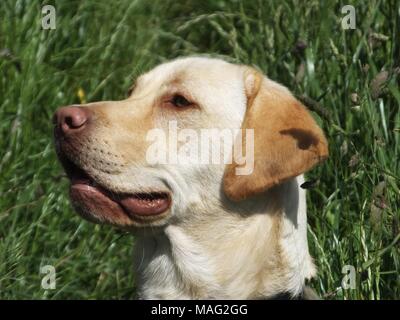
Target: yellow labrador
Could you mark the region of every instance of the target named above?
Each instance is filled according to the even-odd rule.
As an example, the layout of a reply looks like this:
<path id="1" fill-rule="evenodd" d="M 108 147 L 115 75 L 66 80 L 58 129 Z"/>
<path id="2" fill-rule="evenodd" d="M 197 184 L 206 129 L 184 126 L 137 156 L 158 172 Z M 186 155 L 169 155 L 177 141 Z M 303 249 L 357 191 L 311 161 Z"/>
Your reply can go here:
<path id="1" fill-rule="evenodd" d="M 299 187 L 303 182 L 303 173 L 328 156 L 327 142 L 321 130 L 306 109 L 283 87 L 253 68 L 229 63 L 218 59 L 191 57 L 175 60 L 161 65 L 139 77 L 128 98 L 121 101 L 109 101 L 63 107 L 55 113 L 55 137 L 57 153 L 71 181 L 70 196 L 73 206 L 84 218 L 97 223 L 106 223 L 132 231 L 135 235 L 135 266 L 140 297 L 147 299 L 194 299 L 201 298 L 236 299 L 273 298 L 283 294 L 295 298 L 302 294 L 305 280 L 315 275 L 315 267 L 308 252 L 305 191 Z M 203 132 L 213 136 L 224 130 L 224 142 L 199 146 Z M 223 161 L 208 161 L 210 148 L 218 154 L 224 153 Z M 184 140 L 176 137 L 183 129 L 186 133 Z M 194 155 L 197 148 L 201 149 L 199 161 Z M 225 153 L 227 143 L 231 158 Z M 248 166 L 243 172 L 238 169 Z M 232 157 L 238 153 L 243 157 Z"/>

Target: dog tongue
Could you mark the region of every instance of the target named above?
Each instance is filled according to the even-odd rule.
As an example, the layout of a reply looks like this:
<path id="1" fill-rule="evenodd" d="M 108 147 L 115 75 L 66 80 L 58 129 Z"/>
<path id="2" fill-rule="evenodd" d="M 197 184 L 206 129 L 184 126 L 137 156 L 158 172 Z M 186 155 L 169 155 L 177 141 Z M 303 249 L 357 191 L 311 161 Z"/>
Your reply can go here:
<path id="1" fill-rule="evenodd" d="M 119 200 L 120 205 L 127 211 L 129 215 L 139 215 L 146 216 L 157 215 L 162 213 L 168 209 L 170 201 L 168 197 L 165 195 L 160 194 L 160 195 L 149 197 L 144 195 L 130 196 L 123 199 Z"/>

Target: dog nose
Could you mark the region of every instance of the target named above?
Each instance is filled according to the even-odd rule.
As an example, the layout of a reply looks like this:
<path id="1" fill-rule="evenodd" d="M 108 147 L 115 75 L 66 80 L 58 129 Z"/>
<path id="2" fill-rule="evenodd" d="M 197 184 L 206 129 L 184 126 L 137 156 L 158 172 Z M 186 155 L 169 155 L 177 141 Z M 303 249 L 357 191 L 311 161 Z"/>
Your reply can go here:
<path id="1" fill-rule="evenodd" d="M 79 131 L 83 129 L 86 125 L 91 117 L 91 113 L 90 109 L 85 107 L 68 106 L 66 107 L 62 107 L 57 110 L 54 116 L 53 121 L 62 132 L 66 134 Z"/>

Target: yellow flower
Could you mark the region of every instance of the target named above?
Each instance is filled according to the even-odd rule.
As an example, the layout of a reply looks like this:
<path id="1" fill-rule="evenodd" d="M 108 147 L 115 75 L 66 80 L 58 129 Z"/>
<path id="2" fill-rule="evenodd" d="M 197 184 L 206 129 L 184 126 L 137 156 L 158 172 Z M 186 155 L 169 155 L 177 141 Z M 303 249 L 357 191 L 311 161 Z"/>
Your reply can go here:
<path id="1" fill-rule="evenodd" d="M 82 104 L 86 103 L 86 99 L 84 90 L 81 88 L 79 88 L 77 92 L 77 95 L 79 99 L 81 104 Z"/>

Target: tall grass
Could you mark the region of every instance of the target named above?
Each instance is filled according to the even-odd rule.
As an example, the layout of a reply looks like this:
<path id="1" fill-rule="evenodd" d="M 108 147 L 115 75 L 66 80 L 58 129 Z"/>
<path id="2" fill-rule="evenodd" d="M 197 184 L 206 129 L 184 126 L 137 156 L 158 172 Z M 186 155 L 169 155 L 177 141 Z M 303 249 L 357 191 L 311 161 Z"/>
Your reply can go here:
<path id="1" fill-rule="evenodd" d="M 400 60 L 400 6 L 397 0 L 356 2 L 356 30 L 341 29 L 342 7 L 349 1 L 197 1 L 193 0 L 171 1 L 122 0 L 118 1 L 50 1 L 57 9 L 57 30 L 43 30 L 41 26 L 41 1 L 1 0 L 0 8 L 0 299 L 107 298 L 135 298 L 134 278 L 131 268 L 131 248 L 135 240 L 130 236 L 106 226 L 96 226 L 82 220 L 73 213 L 67 198 L 67 182 L 56 159 L 52 144 L 52 114 L 58 106 L 87 101 L 122 99 L 136 75 L 159 63 L 181 55 L 204 54 L 222 57 L 237 62 L 257 65 L 271 78 L 287 86 L 298 95 L 313 99 L 310 108 L 317 102 L 322 110 L 314 114 L 326 133 L 330 144 L 330 159 L 307 175 L 313 186 L 308 193 L 309 243 L 320 274 L 310 284 L 324 297 L 330 299 L 397 299 L 400 295 L 400 143 L 400 92 L 399 88 Z M 57 272 L 57 286 L 55 290 L 42 290 L 40 267 L 48 264 L 55 265 Z M 352 264 L 356 271 L 356 289 L 341 289 L 342 267 Z"/>

